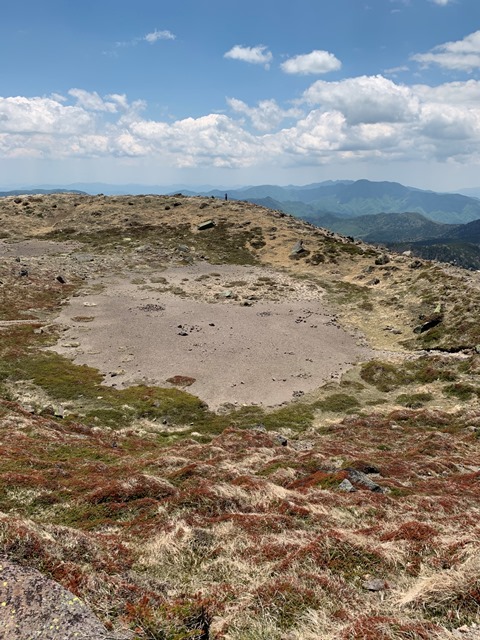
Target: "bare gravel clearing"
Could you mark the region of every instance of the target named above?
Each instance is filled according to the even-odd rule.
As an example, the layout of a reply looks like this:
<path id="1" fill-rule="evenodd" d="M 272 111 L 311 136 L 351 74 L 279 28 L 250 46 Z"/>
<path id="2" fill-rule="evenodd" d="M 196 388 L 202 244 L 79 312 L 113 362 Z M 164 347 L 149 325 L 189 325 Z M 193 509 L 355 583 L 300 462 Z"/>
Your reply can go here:
<path id="1" fill-rule="evenodd" d="M 73 357 L 75 362 L 96 367 L 104 374 L 106 384 L 121 387 L 140 382 L 169 386 L 168 379 L 179 375 L 195 379 L 188 390 L 216 409 L 225 404 L 259 404 L 270 406 L 281 404 L 316 388 L 326 381 L 337 376 L 351 364 L 370 355 L 366 348 L 359 346 L 359 339 L 344 331 L 323 302 L 321 289 L 278 272 L 252 267 L 204 264 L 166 269 L 159 278 L 152 277 L 149 284 L 135 284 L 123 277 L 107 285 L 102 293 L 72 298 L 56 321 L 69 327 L 53 350 Z"/>

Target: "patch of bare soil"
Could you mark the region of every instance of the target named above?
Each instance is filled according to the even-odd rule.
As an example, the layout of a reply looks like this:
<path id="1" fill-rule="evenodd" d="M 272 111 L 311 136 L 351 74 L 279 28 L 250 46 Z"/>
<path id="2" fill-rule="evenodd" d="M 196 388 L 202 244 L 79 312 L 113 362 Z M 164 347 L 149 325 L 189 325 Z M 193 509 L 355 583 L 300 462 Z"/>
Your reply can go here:
<path id="1" fill-rule="evenodd" d="M 6 242 L 0 239 L 0 258 L 10 258 L 35 257 L 68 253 L 79 247 L 78 243 L 72 242 L 59 242 L 44 240 L 28 240 L 13 242 Z"/>
<path id="2" fill-rule="evenodd" d="M 54 349 L 61 354 L 72 356 L 75 362 L 92 366 L 104 373 L 106 384 L 122 387 L 139 382 L 169 386 L 168 379 L 183 376 L 194 380 L 188 390 L 216 409 L 225 404 L 258 404 L 269 406 L 281 404 L 316 388 L 329 379 L 338 377 L 341 372 L 359 359 L 369 357 L 371 351 L 359 345 L 359 338 L 345 332 L 322 300 L 323 292 L 319 287 L 275 271 L 251 267 L 198 263 L 191 266 L 170 268 L 143 284 L 133 284 L 130 279 L 121 278 L 104 285 L 103 293 L 72 298 L 56 321 L 70 327 Z M 81 321 L 88 316 L 90 322 Z"/>

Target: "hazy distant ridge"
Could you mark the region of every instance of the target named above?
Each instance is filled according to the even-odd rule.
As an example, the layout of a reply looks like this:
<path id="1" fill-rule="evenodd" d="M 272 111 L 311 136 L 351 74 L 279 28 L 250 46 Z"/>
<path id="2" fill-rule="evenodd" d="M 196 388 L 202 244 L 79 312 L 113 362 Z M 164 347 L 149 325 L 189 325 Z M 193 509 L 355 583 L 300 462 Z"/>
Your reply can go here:
<path id="1" fill-rule="evenodd" d="M 327 181 L 300 186 L 292 185 L 285 186 L 269 185 L 248 186 L 234 189 L 221 186 L 213 188 L 209 185 L 191 186 L 183 184 L 167 185 L 145 185 L 133 184 L 115 185 L 103 183 L 77 183 L 66 185 L 43 185 L 23 187 L 10 191 L 9 195 L 28 192 L 43 193 L 67 191 L 82 192 L 93 194 L 103 193 L 107 195 L 162 194 L 181 192 L 186 195 L 198 195 L 211 196 L 224 199 L 226 192 L 231 200 L 245 200 L 287 212 L 315 223 L 327 213 L 347 218 L 375 215 L 382 213 L 418 213 L 432 221 L 451 224 L 464 224 L 480 218 L 480 199 L 461 194 L 439 193 L 410 187 L 394 182 L 376 182 L 363 179 L 355 181 L 349 180 Z"/>
<path id="2" fill-rule="evenodd" d="M 460 194 L 440 193 L 413 188 L 392 182 L 372 182 L 365 179 L 354 182 L 341 182 L 317 185 L 295 190 L 288 188 L 277 187 L 273 189 L 266 186 L 230 192 L 229 197 L 237 199 L 245 199 L 262 205 L 265 198 L 275 199 L 277 207 L 291 214 L 306 217 L 312 222 L 317 223 L 317 219 L 328 213 L 348 218 L 386 213 L 402 213 L 407 212 L 418 213 L 435 222 L 455 224 L 467 223 L 480 218 L 480 200 Z"/>
<path id="3" fill-rule="evenodd" d="M 88 194 L 84 191 L 65 188 L 59 188 L 57 189 L 18 189 L 6 191 L 0 191 L 0 197 L 4 197 L 26 195 L 46 195 L 60 193 L 73 193 L 82 195 L 86 195 Z"/>

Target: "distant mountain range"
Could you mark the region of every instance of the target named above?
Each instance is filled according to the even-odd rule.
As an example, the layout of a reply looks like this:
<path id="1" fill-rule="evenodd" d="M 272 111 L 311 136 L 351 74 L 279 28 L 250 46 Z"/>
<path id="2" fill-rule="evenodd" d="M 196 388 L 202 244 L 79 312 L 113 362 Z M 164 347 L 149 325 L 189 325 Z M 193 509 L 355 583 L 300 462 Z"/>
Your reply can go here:
<path id="1" fill-rule="evenodd" d="M 46 185 L 0 192 L 0 196 L 40 193 L 44 194 L 65 192 L 118 195 L 137 194 L 163 194 L 180 192 L 185 195 L 214 197 L 223 199 L 227 193 L 228 199 L 248 201 L 269 208 L 283 211 L 322 227 L 369 242 L 384 244 L 398 251 L 410 250 L 414 255 L 451 262 L 472 269 L 480 269 L 480 198 L 480 189 L 464 189 L 464 194 L 440 193 L 410 187 L 394 182 L 374 182 L 364 179 L 355 181 L 350 180 L 328 181 L 301 186 L 260 185 L 229 189 L 204 185 L 194 188 L 181 184 L 167 186 L 130 184 L 114 185 L 103 183 L 75 183 L 58 188 L 53 185 Z"/>
<path id="2" fill-rule="evenodd" d="M 480 269 L 480 200 L 466 195 L 426 191 L 391 182 L 372 182 L 367 180 L 330 182 L 297 187 L 262 186 L 230 191 L 228 198 L 250 201 L 266 207 L 283 211 L 322 227 L 372 243 L 380 243 L 400 252 L 408 250 L 417 256 L 451 263 L 470 269 Z M 222 191 L 213 190 L 201 195 L 223 197 Z"/>
<path id="3" fill-rule="evenodd" d="M 417 189 L 392 182 L 373 182 L 366 180 L 321 183 L 300 188 L 269 186 L 253 187 L 229 192 L 229 198 L 243 200 L 279 209 L 315 223 L 326 214 L 349 218 L 382 213 L 396 213 L 409 212 L 418 213 L 433 221 L 454 224 L 458 223 L 463 224 L 480 218 L 480 199 L 459 194 L 439 193 Z M 221 192 L 214 190 L 206 193 L 221 198 Z"/>
<path id="4" fill-rule="evenodd" d="M 186 193 L 188 189 L 192 189 L 191 185 L 182 184 L 158 185 L 149 185 L 133 183 L 128 183 L 120 185 L 100 182 L 90 183 L 79 182 L 70 184 L 56 185 L 52 184 L 30 185 L 14 185 L 8 189 L 4 188 L 0 193 L 7 193 L 11 195 L 18 192 L 18 194 L 35 193 L 59 193 L 63 192 L 76 193 L 83 193 L 91 195 L 123 195 L 164 194 L 181 191 Z M 223 190 L 223 187 L 208 185 L 201 185 L 196 188 L 202 191 L 208 191 L 215 188 Z"/>
<path id="5" fill-rule="evenodd" d="M 32 189 L 20 189 L 5 191 L 0 191 L 0 197 L 16 196 L 25 195 L 44 195 L 60 193 L 74 193 L 82 195 L 88 195 L 85 191 L 76 190 L 65 188 L 58 188 L 48 189 L 34 188 Z"/>
<path id="6" fill-rule="evenodd" d="M 115 185 L 104 183 L 77 183 L 66 185 L 42 185 L 34 187 L 20 188 L 2 193 L 11 195 L 21 193 L 83 192 L 93 194 L 123 195 L 148 193 L 166 194 L 180 191 L 186 195 L 200 195 L 224 198 L 226 191 L 230 200 L 245 200 L 271 208 L 278 209 L 318 224 L 318 220 L 328 214 L 346 218 L 375 215 L 381 213 L 418 213 L 435 222 L 450 224 L 464 224 L 480 218 L 480 199 L 466 195 L 428 191 L 406 186 L 395 182 L 375 182 L 363 179 L 355 181 L 350 180 L 328 181 L 300 186 L 263 185 L 229 189 L 223 187 L 211 188 L 207 185 L 192 188 L 181 184 L 164 186 L 131 184 Z"/>

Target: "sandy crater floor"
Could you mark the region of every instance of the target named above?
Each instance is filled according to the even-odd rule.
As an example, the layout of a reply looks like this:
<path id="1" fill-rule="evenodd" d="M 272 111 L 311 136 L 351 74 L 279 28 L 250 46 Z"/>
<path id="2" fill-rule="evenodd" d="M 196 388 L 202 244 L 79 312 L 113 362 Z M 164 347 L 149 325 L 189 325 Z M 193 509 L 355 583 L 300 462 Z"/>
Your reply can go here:
<path id="1" fill-rule="evenodd" d="M 294 279 L 282 273 L 249 267 L 197 263 L 193 266 L 169 268 L 155 277 L 127 279 L 112 279 L 100 294 L 73 297 L 56 320 L 69 327 L 53 350 L 74 358 L 75 363 L 92 365 L 105 374 L 105 383 L 121 387 L 141 382 L 170 387 L 166 379 L 176 376 L 188 376 L 196 380 L 187 390 L 208 403 L 211 408 L 218 409 L 223 403 L 277 405 L 316 388 L 342 371 L 357 360 L 367 358 L 371 352 L 358 344 L 360 338 L 348 334 L 338 324 L 322 300 L 323 292 L 320 287 Z"/>

